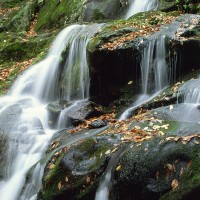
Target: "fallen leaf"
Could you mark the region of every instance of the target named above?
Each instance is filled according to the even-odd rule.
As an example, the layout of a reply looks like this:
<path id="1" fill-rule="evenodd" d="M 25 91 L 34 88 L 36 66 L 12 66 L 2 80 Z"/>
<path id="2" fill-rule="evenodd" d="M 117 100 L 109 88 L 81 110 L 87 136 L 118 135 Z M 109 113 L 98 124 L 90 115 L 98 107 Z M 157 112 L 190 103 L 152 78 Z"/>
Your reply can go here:
<path id="1" fill-rule="evenodd" d="M 68 182 L 69 181 L 68 177 L 65 177 L 65 182 Z"/>
<path id="2" fill-rule="evenodd" d="M 51 169 L 52 170 L 55 166 L 55 164 L 51 164 L 53 163 L 49 164 L 49 169 Z"/>
<path id="3" fill-rule="evenodd" d="M 187 166 L 187 169 L 189 169 L 192 163 L 192 160 L 190 160 Z"/>
<path id="4" fill-rule="evenodd" d="M 107 155 L 111 153 L 111 152 L 112 151 L 108 150 L 104 153 Z"/>
<path id="5" fill-rule="evenodd" d="M 87 183 L 90 183 L 90 177 L 87 177 L 86 180 Z"/>
<path id="6" fill-rule="evenodd" d="M 129 85 L 133 83 L 133 81 L 129 81 L 128 84 Z"/>
<path id="7" fill-rule="evenodd" d="M 174 169 L 172 165 L 170 164 L 166 164 L 165 167 L 171 171 L 174 171 Z"/>
<path id="8" fill-rule="evenodd" d="M 58 188 L 59 190 L 63 187 L 62 186 L 61 180 L 58 184 Z"/>
<path id="9" fill-rule="evenodd" d="M 178 181 L 175 179 L 174 179 L 171 184 L 172 190 L 175 190 L 178 186 Z"/>
<path id="10" fill-rule="evenodd" d="M 121 169 L 121 165 L 119 165 L 116 167 L 116 171 L 119 171 Z"/>

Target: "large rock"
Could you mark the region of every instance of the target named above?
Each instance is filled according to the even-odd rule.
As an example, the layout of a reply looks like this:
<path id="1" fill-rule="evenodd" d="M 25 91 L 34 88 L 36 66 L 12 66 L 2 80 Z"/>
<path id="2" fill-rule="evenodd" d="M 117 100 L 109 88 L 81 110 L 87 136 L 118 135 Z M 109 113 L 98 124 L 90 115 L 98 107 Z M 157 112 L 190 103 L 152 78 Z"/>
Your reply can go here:
<path id="1" fill-rule="evenodd" d="M 4 14 L 0 20 L 0 32 L 3 31 L 12 31 L 17 32 L 28 31 L 30 27 L 32 20 L 34 19 L 37 7 L 37 5 L 36 1 L 25 1 L 19 2 L 21 1 L 16 2 L 12 1 L 11 4 L 11 5 L 15 6 L 14 5 L 17 7 L 12 8 L 10 13 L 9 9 L 5 14 Z M 15 5 L 16 4 L 18 5 Z"/>
<path id="2" fill-rule="evenodd" d="M 125 0 L 120 1 L 118 0 L 106 0 L 102 1 L 98 0 L 70 0 L 66 1 L 56 0 L 53 0 L 49 1 L 44 1 L 44 3 L 41 7 L 39 13 L 36 28 L 38 31 L 46 29 L 51 29 L 57 27 L 62 27 L 66 25 L 71 23 L 89 21 L 89 22 L 97 20 L 114 19 L 115 19 L 121 15 L 122 11 L 126 8 L 125 4 L 121 3 Z"/>
<path id="3" fill-rule="evenodd" d="M 62 199 L 66 198 L 71 199 L 94 199 L 95 193 L 96 188 L 97 190 L 99 180 L 107 165 L 109 159 L 111 155 L 111 150 L 114 148 L 113 145 L 119 143 L 121 137 L 117 136 L 107 135 L 105 136 L 97 136 L 86 140 L 82 142 L 77 142 L 73 144 L 70 149 L 66 153 L 67 146 L 65 147 L 53 156 L 47 166 L 45 171 L 45 175 L 43 181 L 43 187 L 38 196 L 38 199 Z"/>
<path id="4" fill-rule="evenodd" d="M 177 79 L 182 75 L 200 67 L 200 61 L 195 52 L 200 52 L 199 39 L 199 27 L 200 15 L 184 15 L 175 19 L 178 14 L 173 12 L 168 14 L 156 11 L 152 12 L 141 13 L 134 16 L 127 20 L 114 21 L 106 24 L 102 29 L 90 42 L 88 46 L 91 66 L 91 95 L 98 96 L 97 100 L 104 102 L 110 98 L 110 102 L 120 96 L 120 88 L 129 82 L 132 81 L 136 91 L 140 88 L 141 79 L 140 81 L 141 73 L 140 64 L 142 56 L 142 49 L 148 44 L 148 40 L 150 40 L 154 37 L 153 33 L 157 32 L 156 35 L 167 35 L 165 40 L 166 50 L 167 53 L 165 59 L 170 68 L 171 63 L 176 63 L 176 67 L 172 69 L 174 74 L 175 79 Z M 168 25 L 163 25 L 159 33 L 159 28 L 162 23 L 168 23 Z M 181 22 L 179 26 L 176 25 Z M 153 29 L 152 26 L 156 26 Z"/>
<path id="5" fill-rule="evenodd" d="M 129 149 L 119 161 L 121 169 L 115 172 L 114 179 L 113 198 L 110 199 L 137 199 L 141 200 L 150 199 L 191 199 L 198 199 L 198 195 L 200 190 L 199 167 L 199 151 L 200 153 L 199 139 L 197 136 L 190 139 L 181 139 L 177 142 L 176 138 L 157 139 L 143 143 L 142 145 L 135 146 L 131 149 Z"/>

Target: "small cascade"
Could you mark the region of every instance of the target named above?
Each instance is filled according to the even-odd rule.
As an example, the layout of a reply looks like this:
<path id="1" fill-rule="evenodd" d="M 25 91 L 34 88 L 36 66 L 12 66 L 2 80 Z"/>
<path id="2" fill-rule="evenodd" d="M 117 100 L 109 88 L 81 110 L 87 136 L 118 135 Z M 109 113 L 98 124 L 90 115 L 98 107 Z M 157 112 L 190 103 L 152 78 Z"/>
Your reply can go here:
<path id="1" fill-rule="evenodd" d="M 161 30 L 155 33 L 148 37 L 145 41 L 141 41 L 141 51 L 142 56 L 140 65 L 141 71 L 141 76 L 142 94 L 138 96 L 137 100 L 133 103 L 131 107 L 124 111 L 118 120 L 123 120 L 128 118 L 132 111 L 136 109 L 141 105 L 151 100 L 161 92 L 164 88 L 176 80 L 176 73 L 177 57 L 175 53 L 171 56 L 170 52 L 166 52 L 166 45 L 167 39 L 175 37 L 175 33 L 179 27 L 181 23 L 181 19 L 180 22 L 176 21 L 171 24 L 167 27 L 168 26 L 163 26 Z M 165 60 L 168 55 L 168 62 Z"/>
<path id="2" fill-rule="evenodd" d="M 189 81 L 185 84 L 179 89 L 179 94 L 183 95 L 183 102 L 189 104 L 198 104 L 199 106 L 200 102 L 200 78 L 196 79 L 194 79 Z"/>
<path id="3" fill-rule="evenodd" d="M 47 103 L 54 101 L 60 98 L 64 98 L 69 101 L 73 101 L 71 105 L 75 106 L 77 102 L 88 98 L 89 94 L 89 73 L 87 61 L 86 48 L 87 43 L 91 37 L 102 25 L 100 24 L 93 25 L 72 25 L 63 30 L 57 37 L 53 43 L 45 59 L 29 68 L 15 83 L 11 89 L 8 95 L 0 99 L 0 112 L 1 116 L 5 116 L 5 121 L 0 121 L 1 128 L 5 129 L 8 142 L 8 149 L 6 153 L 5 168 L 0 170 L 4 171 L 4 176 L 0 182 L 0 195 L 1 199 L 10 200 L 21 200 L 36 199 L 37 193 L 41 187 L 42 175 L 43 177 L 44 163 L 37 163 L 45 153 L 52 135 L 57 131 L 50 128 L 48 121 Z M 32 173 L 27 184 L 25 184 L 28 171 L 34 166 Z M 59 127 L 66 128 L 62 121 L 58 121 Z M 10 127 L 6 129 L 5 123 L 8 123 Z M 67 87 L 59 87 L 60 84 Z"/>
<path id="4" fill-rule="evenodd" d="M 107 168 L 103 175 L 101 180 L 99 184 L 99 186 L 96 192 L 95 199 L 96 200 L 109 200 L 109 195 L 110 189 L 112 185 L 112 181 L 113 175 L 114 170 L 117 164 L 119 159 L 123 154 L 126 150 L 126 146 L 124 146 L 114 154 L 110 160 Z"/>
<path id="5" fill-rule="evenodd" d="M 158 91 L 162 89 L 169 84 L 170 80 L 168 80 L 168 76 L 169 72 L 168 71 L 168 67 L 165 60 L 166 56 L 165 43 L 165 35 L 159 35 L 161 36 L 156 36 L 149 40 L 143 50 L 142 57 L 141 66 L 142 86 L 142 90 L 144 94 L 151 94 Z"/>
<path id="6" fill-rule="evenodd" d="M 120 116 L 119 120 L 123 120 L 128 118 L 131 112 L 136 109 L 141 105 L 151 100 L 160 93 L 160 91 L 166 87 L 171 81 L 169 78 L 170 78 L 170 74 L 168 65 L 167 65 L 165 60 L 166 56 L 165 41 L 166 36 L 159 33 L 156 33 L 151 37 L 143 44 L 144 46 L 142 50 L 142 57 L 140 66 L 141 70 L 142 94 L 138 96 L 137 100 L 134 102 L 132 106 L 128 109 Z"/>
<path id="7" fill-rule="evenodd" d="M 130 7 L 129 7 L 128 11 L 125 16 L 125 19 L 127 19 L 133 15 L 137 13 L 142 12 L 153 10 L 156 10 L 158 6 L 159 1 L 157 0 L 132 0 Z"/>

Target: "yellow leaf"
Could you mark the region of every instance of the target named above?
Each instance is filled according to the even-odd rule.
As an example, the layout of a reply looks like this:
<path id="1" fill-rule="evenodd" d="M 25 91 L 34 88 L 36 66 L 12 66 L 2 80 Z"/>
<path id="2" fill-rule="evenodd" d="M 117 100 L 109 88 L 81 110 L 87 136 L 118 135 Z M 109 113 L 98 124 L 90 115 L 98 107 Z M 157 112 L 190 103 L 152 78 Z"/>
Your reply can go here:
<path id="1" fill-rule="evenodd" d="M 142 129 L 141 128 L 140 126 L 135 126 L 134 128 L 138 130 Z"/>
<path id="2" fill-rule="evenodd" d="M 129 81 L 128 84 L 129 85 L 133 83 L 133 81 Z"/>
<path id="3" fill-rule="evenodd" d="M 90 181 L 90 177 L 87 177 L 86 180 L 87 183 L 91 182 Z"/>
<path id="4" fill-rule="evenodd" d="M 175 179 L 174 179 L 171 184 L 172 190 L 175 190 L 178 186 L 178 181 Z"/>
<path id="5" fill-rule="evenodd" d="M 170 164 L 166 164 L 165 167 L 171 171 L 174 171 L 174 169 L 172 165 Z"/>
<path id="6" fill-rule="evenodd" d="M 121 169 L 121 165 L 119 165 L 116 167 L 116 171 L 119 171 Z"/>
<path id="7" fill-rule="evenodd" d="M 106 155 L 111 153 L 111 151 L 109 150 L 105 152 Z"/>
<path id="8" fill-rule="evenodd" d="M 164 135 L 164 132 L 163 131 L 159 131 L 160 136 L 161 135 Z"/>

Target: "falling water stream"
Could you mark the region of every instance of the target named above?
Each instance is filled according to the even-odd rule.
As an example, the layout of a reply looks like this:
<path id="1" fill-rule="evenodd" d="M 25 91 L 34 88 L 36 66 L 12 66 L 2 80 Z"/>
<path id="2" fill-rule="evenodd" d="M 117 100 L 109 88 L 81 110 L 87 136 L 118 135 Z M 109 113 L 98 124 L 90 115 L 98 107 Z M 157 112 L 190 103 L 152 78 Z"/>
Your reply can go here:
<path id="1" fill-rule="evenodd" d="M 46 58 L 33 66 L 28 70 L 15 82 L 8 95 L 0 99 L 0 114 L 6 118 L 10 118 L 8 114 L 12 112 L 11 116 L 16 114 L 15 118 L 10 122 L 12 125 L 9 130 L 7 135 L 8 147 L 6 154 L 5 167 L 1 169 L 4 173 L 3 179 L 0 182 L 0 199 L 5 200 L 19 200 L 35 199 L 41 186 L 41 181 L 43 174 L 44 167 L 39 162 L 34 169 L 28 184 L 25 185 L 26 175 L 32 166 L 38 162 L 44 154 L 48 145 L 49 141 L 56 130 L 52 130 L 49 126 L 48 121 L 47 103 L 57 100 L 60 97 L 72 102 L 72 106 L 79 102 L 89 97 L 89 73 L 87 64 L 86 47 L 88 41 L 91 37 L 102 25 L 100 24 L 95 24 L 93 25 L 73 25 L 66 28 L 59 34 L 53 43 Z M 58 77 L 61 66 L 60 66 L 62 55 L 64 51 L 68 51 L 67 57 L 64 63 L 63 71 L 64 77 Z M 1 121 L 2 128 L 10 119 L 5 121 Z M 58 79 L 65 87 L 59 88 Z M 61 123 L 62 125 L 61 117 L 58 121 L 58 129 Z"/>
<path id="2" fill-rule="evenodd" d="M 160 31 L 157 32 L 148 37 L 146 40 L 141 42 L 142 53 L 142 57 L 140 65 L 141 71 L 142 94 L 138 96 L 136 101 L 132 105 L 132 106 L 123 112 L 119 119 L 122 120 L 127 119 L 130 115 L 132 111 L 133 111 L 141 105 L 151 100 L 155 97 L 160 93 L 161 93 L 163 89 L 174 81 L 175 81 L 176 73 L 177 58 L 175 54 L 169 58 L 168 62 L 166 62 L 166 56 L 170 53 L 166 51 L 166 47 L 165 43 L 167 42 L 168 38 L 175 38 L 175 34 L 179 27 L 182 22 L 181 21 L 176 21 L 172 23 L 168 26 L 163 26 Z"/>
<path id="3" fill-rule="evenodd" d="M 7 96 L 0 99 L 0 114 L 6 119 L 0 122 L 1 127 L 7 134 L 8 147 L 6 151 L 5 167 L 2 170 L 4 175 L 0 181 L 0 199 L 5 200 L 35 200 L 37 197 L 37 193 L 41 187 L 41 182 L 45 166 L 38 162 L 44 155 L 50 140 L 54 133 L 58 130 L 67 127 L 64 117 L 69 108 L 64 109 L 61 113 L 54 130 L 49 125 L 49 115 L 47 109 L 47 103 L 56 101 L 61 98 L 71 102 L 71 107 L 76 106 L 79 102 L 84 101 L 89 97 L 89 90 L 90 82 L 86 51 L 86 47 L 89 40 L 92 36 L 103 24 L 95 24 L 93 25 L 72 25 L 64 29 L 57 37 L 53 43 L 46 58 L 40 62 L 34 65 L 19 77 L 12 87 Z M 164 28 L 159 32 L 152 35 L 144 43 L 142 49 L 141 73 L 142 75 L 142 93 L 132 107 L 123 114 L 120 119 L 125 119 L 134 108 L 150 99 L 171 82 L 168 66 L 165 60 L 166 49 L 165 48 L 165 39 L 167 35 L 173 35 L 179 25 L 178 21 L 170 27 Z M 129 11 L 126 16 L 126 18 L 138 12 L 156 9 L 158 2 L 157 0 L 134 0 Z M 101 192 L 101 188 L 105 189 L 109 184 L 103 180 L 100 184 L 98 192 L 104 200 L 109 199 Z M 28 183 L 25 185 L 27 172 L 36 164 Z M 106 172 L 110 173 L 109 178 L 105 173 L 105 178 L 108 177 L 110 182 L 112 164 Z M 86 138 L 82 134 L 81 139 Z M 59 75 L 64 73 L 64 77 Z M 78 140 L 77 137 L 73 142 Z M 105 187 L 101 187 L 103 183 Z"/>
<path id="4" fill-rule="evenodd" d="M 17 80 L 12 87 L 7 96 L 0 99 L 0 115 L 10 120 L 1 121 L 1 127 L 5 128 L 7 122 L 10 125 L 7 136 L 8 146 L 6 154 L 5 164 L 3 170 L 3 177 L 0 181 L 0 198 L 6 200 L 33 200 L 37 198 L 37 193 L 41 187 L 41 180 L 43 175 L 44 165 L 38 163 L 33 171 L 28 184 L 25 184 L 27 174 L 31 167 L 37 163 L 45 153 L 50 140 L 54 133 L 58 130 L 64 128 L 68 125 L 64 120 L 66 120 L 64 116 L 68 109 L 87 99 L 89 96 L 89 72 L 86 53 L 86 46 L 91 36 L 103 25 L 99 24 L 89 26 L 85 25 L 72 25 L 64 29 L 57 37 L 53 43 L 46 58 L 40 62 L 34 65 L 21 76 Z M 72 102 L 71 106 L 63 110 L 58 119 L 56 129 L 52 130 L 49 125 L 48 112 L 46 108 L 48 103 L 58 100 L 58 98 L 62 98 Z M 63 62 L 63 54 L 68 54 Z M 142 5 L 145 7 L 148 3 L 145 1 Z M 142 8 L 132 13 L 143 11 Z M 65 76 L 58 76 L 63 73 Z M 12 192 L 9 191 L 12 187 Z M 60 65 L 64 62 L 63 66 Z M 10 118 L 10 116 L 15 116 Z"/>
<path id="5" fill-rule="evenodd" d="M 133 15 L 140 12 L 143 12 L 151 10 L 156 10 L 156 9 L 158 6 L 158 0 L 132 0 L 131 4 L 125 16 L 125 19 L 127 19 Z"/>

